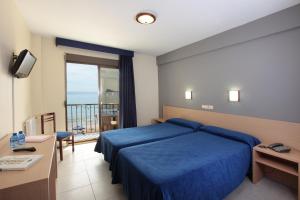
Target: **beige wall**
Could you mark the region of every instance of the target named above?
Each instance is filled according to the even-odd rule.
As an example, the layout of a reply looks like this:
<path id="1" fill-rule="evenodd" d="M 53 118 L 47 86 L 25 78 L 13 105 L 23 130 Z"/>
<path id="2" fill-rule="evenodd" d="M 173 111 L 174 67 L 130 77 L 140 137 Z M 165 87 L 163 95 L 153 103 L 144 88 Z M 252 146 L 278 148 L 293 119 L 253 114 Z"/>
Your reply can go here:
<path id="1" fill-rule="evenodd" d="M 43 91 L 42 87 L 43 85 L 43 81 L 42 83 L 43 77 L 41 76 L 42 72 L 42 45 L 42 38 L 38 36 L 33 34 L 32 37 L 31 42 L 32 52 L 37 58 L 37 60 L 32 70 L 30 75 L 31 79 L 31 93 L 32 111 L 34 115 L 39 114 L 42 112 L 43 108 L 43 98 L 42 100 L 43 95 Z"/>
<path id="2" fill-rule="evenodd" d="M 136 97 L 137 117 L 138 125 L 143 125 L 150 124 L 152 119 L 158 117 L 158 105 L 159 107 L 158 98 L 158 68 L 156 62 L 156 57 L 137 53 L 136 52 L 133 59 L 135 84 Z"/>
<path id="3" fill-rule="evenodd" d="M 13 126 L 12 91 L 12 76 L 8 72 L 8 68 L 11 57 L 13 52 L 17 54 L 22 50 L 26 48 L 29 49 L 31 48 L 31 34 L 13 1 L 9 0 L 1 0 L 0 12 L 2 17 L 0 19 L 1 34 L 0 37 L 0 92 L 0 138 L 4 135 L 13 131 Z M 15 130 L 22 130 L 24 120 L 31 115 L 30 78 L 25 79 L 14 79 L 15 112 Z"/>
<path id="4" fill-rule="evenodd" d="M 13 81 L 12 77 L 8 72 L 8 66 L 13 52 L 17 53 L 26 48 L 32 51 L 37 58 L 37 62 L 34 67 L 29 77 L 25 79 L 14 79 L 15 113 L 15 130 L 21 130 L 26 119 L 33 115 L 48 112 L 57 112 L 57 127 L 61 130 L 65 130 L 65 113 L 64 109 L 65 93 L 65 64 L 64 57 L 65 53 L 70 53 L 114 59 L 118 59 L 117 55 L 77 49 L 55 46 L 54 38 L 43 37 L 38 35 L 32 35 L 22 17 L 19 13 L 13 1 L 7 0 L 2 0 L 0 10 L 3 17 L 0 20 L 1 33 L 0 40 L 0 109 L 1 116 L 0 125 L 0 137 L 13 131 L 13 114 L 12 103 Z M 158 117 L 158 84 L 156 58 L 152 56 L 149 56 L 137 53 L 134 58 L 134 67 L 136 94 L 137 111 L 138 125 L 150 124 L 152 118 Z"/>
<path id="5" fill-rule="evenodd" d="M 64 108 L 65 94 L 65 64 L 64 57 L 65 53 L 71 53 L 113 59 L 118 59 L 117 55 L 110 54 L 64 47 L 56 47 L 54 38 L 42 37 L 35 34 L 32 39 L 33 43 L 33 52 L 41 55 L 40 63 L 37 64 L 34 69 L 32 75 L 32 82 L 33 110 L 36 115 L 43 112 L 55 112 L 57 116 L 57 130 L 65 130 L 65 112 Z M 148 124 L 151 122 L 151 118 L 158 116 L 158 84 L 157 71 L 156 58 L 152 56 L 148 56 L 140 54 L 136 54 L 133 61 L 134 63 L 134 68 L 136 89 L 137 111 L 138 123 L 139 125 Z"/>
<path id="6" fill-rule="evenodd" d="M 114 55 L 103 53 L 99 53 L 91 51 L 81 50 L 72 48 L 60 47 L 56 47 L 54 38 L 50 37 L 44 37 L 37 35 L 33 35 L 32 41 L 33 45 L 33 52 L 39 54 L 40 62 L 36 64 L 32 73 L 32 86 L 33 106 L 33 110 L 34 114 L 38 114 L 46 112 L 55 112 L 57 117 L 57 130 L 65 130 L 65 111 L 64 107 L 65 95 L 65 61 L 64 57 L 66 53 L 70 53 L 84 55 L 101 57 L 104 58 L 117 59 L 118 57 Z"/>

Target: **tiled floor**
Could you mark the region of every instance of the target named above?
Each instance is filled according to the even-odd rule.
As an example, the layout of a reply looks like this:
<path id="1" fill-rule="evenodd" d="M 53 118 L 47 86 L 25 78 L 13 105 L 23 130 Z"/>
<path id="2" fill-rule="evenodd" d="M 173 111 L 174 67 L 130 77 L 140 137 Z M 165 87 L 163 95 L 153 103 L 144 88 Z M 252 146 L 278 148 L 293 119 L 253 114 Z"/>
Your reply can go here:
<path id="1" fill-rule="evenodd" d="M 111 184 L 111 177 L 110 172 L 108 169 L 108 165 L 103 159 L 102 155 L 94 152 L 95 143 L 87 143 L 89 144 L 76 145 L 74 154 L 68 146 L 64 151 L 64 162 L 58 162 L 57 196 L 57 200 L 126 200 L 126 197 L 120 184 L 114 185 Z M 264 179 L 257 184 L 252 184 L 247 178 L 234 192 L 232 192 L 225 200 L 296 200 L 296 193 L 293 191 L 282 185 L 266 179 Z"/>
<path id="2" fill-rule="evenodd" d="M 124 200 L 127 198 L 123 193 L 121 185 L 111 185 L 111 177 L 108 169 L 108 165 L 103 159 L 102 155 L 94 152 L 95 143 L 86 143 L 88 144 L 76 145 L 75 147 L 75 151 L 73 154 L 70 147 L 64 148 L 64 158 L 63 162 L 58 161 L 57 200 Z"/>

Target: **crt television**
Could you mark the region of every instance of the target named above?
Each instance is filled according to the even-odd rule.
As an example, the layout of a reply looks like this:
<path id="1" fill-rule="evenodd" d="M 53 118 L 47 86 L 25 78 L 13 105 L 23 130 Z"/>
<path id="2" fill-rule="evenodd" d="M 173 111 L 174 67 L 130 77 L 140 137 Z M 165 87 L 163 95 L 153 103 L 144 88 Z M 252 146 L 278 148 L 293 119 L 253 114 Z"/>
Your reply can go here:
<path id="1" fill-rule="evenodd" d="M 26 49 L 22 51 L 21 51 L 19 55 L 15 60 L 14 64 L 12 65 L 11 70 L 12 75 L 18 78 L 27 78 L 30 73 L 37 59 L 36 58 L 31 52 Z"/>

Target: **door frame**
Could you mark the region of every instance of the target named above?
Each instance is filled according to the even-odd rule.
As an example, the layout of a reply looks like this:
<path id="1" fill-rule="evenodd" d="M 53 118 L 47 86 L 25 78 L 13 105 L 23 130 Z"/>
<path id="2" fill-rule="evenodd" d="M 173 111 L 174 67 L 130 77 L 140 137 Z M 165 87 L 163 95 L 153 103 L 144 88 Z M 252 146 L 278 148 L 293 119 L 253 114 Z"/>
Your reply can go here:
<path id="1" fill-rule="evenodd" d="M 65 123 L 66 131 L 68 131 L 67 104 L 67 65 L 68 63 L 81 64 L 92 65 L 96 65 L 98 70 L 98 106 L 99 106 L 98 110 L 99 122 L 98 120 L 99 126 L 99 132 L 102 132 L 100 131 L 101 125 L 101 100 L 100 96 L 101 82 L 100 69 L 103 68 L 108 68 L 119 69 L 118 62 L 119 64 L 119 60 L 108 59 L 104 58 L 85 56 L 84 55 L 70 54 L 66 53 L 64 57 L 65 59 L 65 70 L 64 68 L 65 76 L 65 97 L 64 101 L 65 117 Z"/>
<path id="2" fill-rule="evenodd" d="M 99 119 L 98 117 L 99 129 L 101 125 L 101 116 L 100 99 L 100 80 L 100 66 L 98 65 L 87 63 L 81 63 L 66 61 L 65 64 L 65 98 L 64 102 L 65 116 L 65 123 L 66 131 L 69 131 L 68 123 L 68 119 L 67 100 L 67 68 L 67 64 L 70 63 L 77 64 L 81 64 L 92 65 L 97 67 L 98 75 L 97 74 L 98 80 L 98 90 L 97 88 L 98 96 L 98 113 Z"/>

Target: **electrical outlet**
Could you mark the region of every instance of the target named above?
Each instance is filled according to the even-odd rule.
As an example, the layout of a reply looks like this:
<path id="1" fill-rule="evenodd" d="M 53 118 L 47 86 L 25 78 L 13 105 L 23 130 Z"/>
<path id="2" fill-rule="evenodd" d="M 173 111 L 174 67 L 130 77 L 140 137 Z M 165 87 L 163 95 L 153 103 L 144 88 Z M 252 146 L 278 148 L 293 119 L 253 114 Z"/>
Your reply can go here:
<path id="1" fill-rule="evenodd" d="M 202 105 L 201 108 L 207 110 L 208 108 L 209 110 L 208 105 Z"/>
<path id="2" fill-rule="evenodd" d="M 201 105 L 201 108 L 205 110 L 213 110 L 214 108 L 214 106 L 212 105 Z"/>

